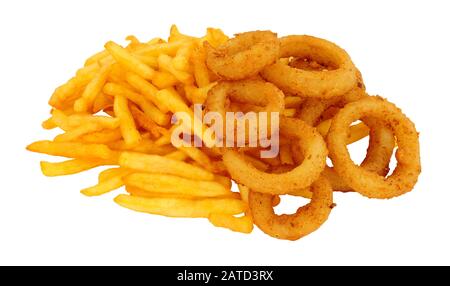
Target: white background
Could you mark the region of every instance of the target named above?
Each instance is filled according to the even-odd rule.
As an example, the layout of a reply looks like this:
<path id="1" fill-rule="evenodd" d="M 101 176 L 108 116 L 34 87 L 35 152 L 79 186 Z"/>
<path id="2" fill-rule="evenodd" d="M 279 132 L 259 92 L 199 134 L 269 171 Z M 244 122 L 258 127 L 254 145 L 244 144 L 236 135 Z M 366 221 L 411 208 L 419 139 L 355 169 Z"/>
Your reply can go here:
<path id="1" fill-rule="evenodd" d="M 449 7 L 446 1 L 309 1 L 203 1 L 126 1 L 0 1 L 0 117 L 2 126 L 0 144 L 0 264 L 55 264 L 196 265 L 211 264 L 228 265 L 267 264 L 294 265 L 363 264 L 450 264 L 450 207 L 448 130 L 449 117 Z M 295 34 L 310 34 L 334 41 L 347 50 L 362 73 L 369 93 L 382 95 L 394 102 L 414 121 L 420 134 L 423 171 L 413 192 L 393 200 L 370 200 L 355 194 L 335 194 L 337 206 L 326 223 L 316 232 L 298 241 L 292 242 L 273 239 L 257 229 L 249 236 L 210 226 L 205 219 L 174 219 L 133 212 L 115 205 L 112 200 L 116 193 L 96 198 L 83 197 L 77 190 L 95 183 L 97 171 L 67 177 L 47 178 L 40 174 L 39 160 L 50 158 L 24 151 L 27 144 L 38 139 L 52 138 L 55 132 L 41 131 L 40 122 L 48 116 L 47 100 L 56 86 L 66 81 L 89 55 L 100 49 L 107 40 L 114 40 L 124 44 L 124 37 L 132 33 L 142 40 L 157 36 L 166 37 L 173 22 L 186 34 L 202 35 L 206 27 L 221 27 L 227 34 L 258 29 L 270 29 L 282 35 Z"/>

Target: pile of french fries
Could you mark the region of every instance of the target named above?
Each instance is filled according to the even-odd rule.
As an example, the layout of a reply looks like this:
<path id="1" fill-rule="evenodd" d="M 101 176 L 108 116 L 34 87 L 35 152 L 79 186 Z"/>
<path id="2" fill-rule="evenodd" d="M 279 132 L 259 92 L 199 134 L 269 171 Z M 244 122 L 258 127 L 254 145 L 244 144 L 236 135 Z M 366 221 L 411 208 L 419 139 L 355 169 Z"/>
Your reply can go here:
<path id="1" fill-rule="evenodd" d="M 240 185 L 240 193 L 231 192 L 231 179 L 226 176 L 225 169 L 220 160 L 220 154 L 212 148 L 174 147 L 171 143 L 171 133 L 176 125 L 171 125 L 171 115 L 181 110 L 193 116 L 192 104 L 203 104 L 209 91 L 216 83 L 217 78 L 206 68 L 203 42 L 207 41 L 214 46 L 219 46 L 229 39 L 220 29 L 208 28 L 205 37 L 192 37 L 180 33 L 176 26 L 172 26 L 168 41 L 156 38 L 144 43 L 133 36 L 126 37 L 129 43 L 125 48 L 113 42 L 105 43 L 105 49 L 88 58 L 85 63 L 68 82 L 57 88 L 49 100 L 52 115 L 41 125 L 46 129 L 60 128 L 63 132 L 50 141 L 37 141 L 26 147 L 30 151 L 71 158 L 61 162 L 40 162 L 42 173 L 47 176 L 57 176 L 73 174 L 101 166 L 112 166 L 99 173 L 97 185 L 80 190 L 86 196 L 97 196 L 124 187 L 126 193 L 115 197 L 115 202 L 124 207 L 137 211 L 173 217 L 197 217 L 208 218 L 213 225 L 245 233 L 251 232 L 253 228 L 252 218 L 248 213 L 247 198 L 249 190 Z M 201 135 L 202 129 L 192 128 L 191 132 L 207 142 Z"/>

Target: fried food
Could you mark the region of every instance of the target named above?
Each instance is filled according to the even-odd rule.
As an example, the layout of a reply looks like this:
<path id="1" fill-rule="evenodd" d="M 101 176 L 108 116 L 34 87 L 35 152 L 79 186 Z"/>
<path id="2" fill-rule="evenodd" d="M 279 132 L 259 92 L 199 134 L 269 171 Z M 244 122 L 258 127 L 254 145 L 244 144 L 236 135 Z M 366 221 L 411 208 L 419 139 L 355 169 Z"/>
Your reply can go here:
<path id="1" fill-rule="evenodd" d="M 206 53 L 206 63 L 209 68 L 220 77 L 231 80 L 237 80 L 251 77 L 256 75 L 265 67 L 275 62 L 279 54 L 279 43 L 276 34 L 269 31 L 257 31 L 238 34 L 233 38 L 221 45 L 215 48 L 206 41 L 205 43 Z"/>
<path id="2" fill-rule="evenodd" d="M 323 98 L 329 98 L 347 93 L 356 83 L 357 79 L 357 70 L 347 53 L 343 49 L 332 43 L 326 40 L 306 35 L 292 35 L 280 39 L 280 58 L 295 57 L 310 59 L 327 66 L 332 67 L 331 70 L 313 71 L 294 68 L 280 61 L 266 67 L 262 72 L 262 76 L 268 81 L 273 83 L 286 92 L 306 97 Z"/>
<path id="3" fill-rule="evenodd" d="M 395 197 L 411 191 L 416 182 L 421 171 L 418 134 L 413 123 L 395 105 L 380 97 L 369 97 L 349 104 L 339 111 L 333 119 L 327 139 L 330 157 L 333 162 L 334 168 L 341 178 L 353 189 L 361 194 L 370 198 L 386 199 Z M 398 147 L 395 156 L 397 160 L 397 166 L 391 175 L 386 178 L 354 164 L 351 159 L 346 146 L 346 136 L 349 125 L 353 122 L 364 117 L 373 117 L 392 129 L 396 139 Z"/>
<path id="4" fill-rule="evenodd" d="M 40 161 L 42 174 L 49 177 L 74 174 L 104 166 L 109 166 L 100 172 L 96 183 L 81 190 L 85 196 L 97 196 L 111 192 L 119 192 L 114 201 L 119 205 L 135 211 L 172 217 L 202 218 L 215 226 L 242 233 L 250 233 L 255 225 L 270 236 L 281 239 L 296 240 L 318 229 L 327 219 L 333 207 L 333 191 L 361 193 L 365 197 L 384 199 L 402 195 L 413 188 L 421 171 L 418 134 L 413 123 L 394 105 L 384 99 L 367 95 L 362 75 L 344 49 L 326 40 L 306 35 L 295 35 L 279 38 L 271 31 L 242 32 L 231 39 L 219 29 L 208 28 L 202 37 L 186 35 L 173 24 L 167 41 L 157 37 L 145 42 L 132 35 L 126 37 L 126 47 L 109 40 L 100 51 L 89 57 L 68 81 L 56 89 L 49 99 L 50 117 L 41 123 L 43 129 L 62 130 L 53 140 L 38 141 L 26 146 L 29 151 L 70 158 L 59 162 Z M 309 204 L 302 206 L 293 214 L 276 215 L 273 208 L 281 203 L 280 195 L 302 197 L 310 200 Z M 366 156 L 359 166 L 352 161 L 347 146 L 368 136 L 369 144 Z M 396 147 L 397 168 L 389 175 L 389 165 Z M 327 155 L 332 159 L 333 167 L 326 164 Z M 237 184 L 239 192 L 233 192 L 233 184 Z"/>

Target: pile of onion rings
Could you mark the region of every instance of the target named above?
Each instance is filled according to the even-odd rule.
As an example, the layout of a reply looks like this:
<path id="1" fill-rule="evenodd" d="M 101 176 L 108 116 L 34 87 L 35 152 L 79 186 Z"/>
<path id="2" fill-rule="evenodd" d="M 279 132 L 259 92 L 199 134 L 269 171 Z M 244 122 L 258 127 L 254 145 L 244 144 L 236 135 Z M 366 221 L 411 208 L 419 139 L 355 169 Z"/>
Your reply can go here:
<path id="1" fill-rule="evenodd" d="M 248 204 L 253 221 L 262 231 L 276 238 L 294 240 L 309 234 L 325 222 L 333 207 L 333 191 L 357 192 L 366 197 L 384 199 L 396 197 L 412 190 L 420 173 L 420 160 L 418 134 L 413 124 L 395 105 L 380 97 L 369 96 L 366 92 L 362 76 L 345 50 L 327 40 L 305 35 L 293 35 L 280 38 L 275 42 L 272 33 L 259 31 L 240 34 L 223 45 L 208 51 L 206 64 L 220 79 L 218 86 L 209 92 L 206 108 L 224 113 L 226 105 L 233 111 L 263 111 L 269 107 L 284 114 L 280 119 L 280 156 L 270 159 L 258 158 L 258 152 L 249 148 L 226 148 L 223 152 L 223 162 L 231 178 L 239 184 L 241 190 L 248 190 Z M 273 207 L 279 203 L 279 195 L 296 195 L 311 199 L 310 203 L 298 209 L 296 213 L 279 215 L 274 213 Z M 351 160 L 347 145 L 359 140 L 369 135 L 369 145 L 365 158 L 359 166 Z M 232 90 L 245 87 L 248 80 L 257 81 L 259 86 L 266 86 L 271 92 L 260 92 L 259 100 L 267 104 L 257 104 L 256 98 L 249 102 L 249 98 L 257 97 L 256 90 L 249 87 L 246 92 L 229 92 L 229 102 L 225 102 L 226 93 L 224 89 Z M 397 167 L 390 176 L 386 177 L 389 172 L 389 165 L 397 143 L 398 148 L 395 154 Z M 278 104 L 280 92 L 284 95 L 284 104 Z M 326 166 L 327 155 L 331 158 L 333 166 Z M 262 45 L 268 51 L 261 56 Z M 259 109 L 251 104 L 262 105 Z M 277 50 L 277 59 L 272 58 Z M 281 92 L 273 91 L 276 86 Z M 351 125 L 359 119 L 360 123 Z"/>

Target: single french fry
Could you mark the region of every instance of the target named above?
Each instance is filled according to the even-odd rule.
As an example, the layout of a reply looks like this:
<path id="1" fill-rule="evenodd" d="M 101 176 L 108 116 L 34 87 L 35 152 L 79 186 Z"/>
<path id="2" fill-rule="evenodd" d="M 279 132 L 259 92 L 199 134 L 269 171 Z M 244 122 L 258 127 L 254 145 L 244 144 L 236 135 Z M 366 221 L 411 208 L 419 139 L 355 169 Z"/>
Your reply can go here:
<path id="1" fill-rule="evenodd" d="M 113 168 L 109 168 L 104 170 L 99 173 L 98 178 L 98 182 L 103 182 L 111 178 L 121 174 L 124 174 L 127 169 L 126 169 L 119 167 L 115 167 Z M 127 175 L 129 173 L 128 171 Z"/>
<path id="2" fill-rule="evenodd" d="M 149 66 L 145 64 L 138 58 L 125 49 L 119 45 L 111 41 L 110 41 L 105 44 L 105 48 L 109 51 L 116 61 L 126 69 L 137 74 L 146 79 L 151 80 L 155 74 L 155 70 Z"/>
<path id="3" fill-rule="evenodd" d="M 106 179 L 91 187 L 86 188 L 82 190 L 81 189 L 81 193 L 87 196 L 96 196 L 101 195 L 119 188 L 123 186 L 124 185 L 123 178 L 125 176 L 131 172 L 128 170 L 120 170 L 120 172 L 111 177 Z"/>
<path id="4" fill-rule="evenodd" d="M 185 153 L 179 150 L 172 152 L 164 156 L 167 158 L 169 158 L 175 160 L 181 161 L 185 161 L 188 157 Z"/>
<path id="5" fill-rule="evenodd" d="M 350 126 L 347 139 L 347 144 L 351 144 L 362 139 L 369 135 L 370 129 L 362 122 L 358 123 L 358 124 Z"/>
<path id="6" fill-rule="evenodd" d="M 115 152 L 110 149 L 105 145 L 101 144 L 87 144 L 75 142 L 54 142 L 46 140 L 42 140 L 33 143 L 27 146 L 27 150 L 34 152 L 42 153 L 50 155 L 67 157 L 74 158 L 78 158 L 93 159 L 97 158 L 104 159 L 110 159 L 116 156 Z"/>
<path id="7" fill-rule="evenodd" d="M 88 133 L 95 132 L 103 129 L 103 126 L 97 123 L 91 123 L 93 122 L 85 124 L 79 126 L 64 133 L 56 136 L 54 139 L 55 142 L 66 142 L 73 141 L 84 135 Z"/>
<path id="8" fill-rule="evenodd" d="M 132 152 L 123 152 L 119 158 L 119 165 L 122 167 L 144 172 L 174 175 L 186 178 L 209 181 L 214 180 L 214 174 L 202 168 L 196 167 L 184 162 L 171 159 L 157 155 L 149 155 Z"/>
<path id="9" fill-rule="evenodd" d="M 119 123 L 119 119 L 115 118 L 115 117 L 91 115 L 89 114 L 73 114 L 66 117 L 66 122 L 68 126 L 72 129 L 80 126 L 86 124 L 91 124 L 89 123 L 97 124 L 101 126 L 106 129 L 113 129 L 117 128 Z"/>
<path id="10" fill-rule="evenodd" d="M 120 129 L 116 128 L 118 129 L 113 129 L 111 130 L 107 129 L 82 135 L 79 139 L 80 142 L 105 144 L 107 143 L 114 142 L 121 139 L 122 135 Z"/>
<path id="11" fill-rule="evenodd" d="M 141 139 L 141 135 L 137 129 L 133 118 L 130 113 L 128 106 L 128 100 L 122 95 L 116 95 L 114 102 L 114 112 L 120 121 L 120 129 L 123 137 L 126 144 L 130 146 L 136 145 Z"/>
<path id="12" fill-rule="evenodd" d="M 241 198 L 244 202 L 248 204 L 248 199 L 250 190 L 247 186 L 240 184 L 238 184 L 238 188 L 241 196 Z"/>
<path id="13" fill-rule="evenodd" d="M 42 173 L 46 176 L 58 176 L 74 174 L 87 170 L 103 165 L 108 165 L 113 163 L 107 160 L 95 160 L 73 159 L 65 161 L 59 162 L 53 162 L 41 161 L 40 165 Z"/>
<path id="14" fill-rule="evenodd" d="M 58 127 L 54 122 L 51 116 L 50 118 L 49 118 L 42 122 L 41 127 L 42 125 L 42 128 L 49 130 L 53 129 L 57 127 Z"/>
<path id="15" fill-rule="evenodd" d="M 148 198 L 125 195 L 119 195 L 113 200 L 118 204 L 124 207 L 137 211 L 173 217 L 202 217 L 207 218 L 213 213 L 223 213 L 232 215 L 244 212 L 246 208 L 245 204 L 241 200 L 231 199 L 219 199 L 213 198 L 197 199 L 193 200 L 189 199 L 173 198 Z"/>
<path id="16" fill-rule="evenodd" d="M 157 193 L 161 192 L 166 193 L 178 193 L 201 197 L 211 197 L 223 195 L 226 195 L 232 191 L 226 188 L 218 182 L 212 181 L 207 181 L 193 180 L 171 175 L 142 173 L 134 173 L 124 178 L 125 184 L 149 191 Z"/>
<path id="17" fill-rule="evenodd" d="M 150 45 L 146 45 L 145 47 L 141 48 L 137 51 L 136 50 L 136 54 L 150 56 L 158 56 L 161 54 L 165 54 L 171 56 L 175 56 L 177 51 L 180 47 L 186 43 L 187 42 L 182 40 L 180 41 L 173 42 L 167 43 L 162 43 Z"/>
<path id="18" fill-rule="evenodd" d="M 362 139 L 369 135 L 370 129 L 362 122 L 359 123 L 351 126 L 349 128 L 347 140 L 347 144 L 351 144 Z M 316 127 L 320 134 L 325 137 L 328 133 L 329 129 L 331 125 L 332 119 L 328 119 L 328 120 L 323 121 L 319 124 Z"/>
<path id="19" fill-rule="evenodd" d="M 236 232 L 247 233 L 251 233 L 253 229 L 253 221 L 250 216 L 234 217 L 233 215 L 220 213 L 212 213 L 208 218 L 209 222 L 215 225 L 213 226 L 226 228 Z"/>

